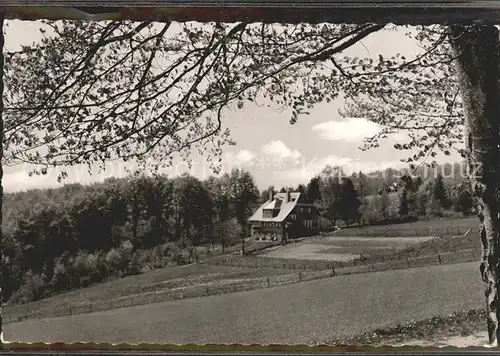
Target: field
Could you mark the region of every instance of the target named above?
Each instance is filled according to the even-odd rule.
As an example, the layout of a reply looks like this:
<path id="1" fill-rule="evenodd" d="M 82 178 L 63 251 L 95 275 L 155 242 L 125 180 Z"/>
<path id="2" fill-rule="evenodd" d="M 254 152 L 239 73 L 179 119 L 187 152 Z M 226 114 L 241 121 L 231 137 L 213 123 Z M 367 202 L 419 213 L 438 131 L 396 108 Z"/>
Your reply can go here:
<path id="1" fill-rule="evenodd" d="M 411 236 L 389 237 L 347 237 L 336 234 L 305 239 L 282 247 L 274 247 L 269 244 L 247 244 L 255 251 L 255 255 L 243 256 L 235 253 L 236 247 L 196 264 L 179 267 L 168 267 L 140 275 L 127 277 L 63 294 L 28 304 L 4 307 L 4 321 L 8 323 L 20 321 L 29 318 L 41 318 L 94 312 L 179 299 L 198 297 L 271 287 L 328 277 L 435 265 L 476 261 L 479 257 L 479 245 L 477 233 L 473 232 L 466 236 L 418 237 Z M 470 219 L 462 219 L 462 223 L 451 222 L 465 227 Z M 450 220 L 440 220 L 442 230 Z M 264 246 L 269 249 L 261 251 Z"/>
<path id="2" fill-rule="evenodd" d="M 215 292 L 226 285 L 236 285 L 246 281 L 279 276 L 290 272 L 286 270 L 252 268 L 254 269 L 223 266 L 214 266 L 199 264 L 193 264 L 179 267 L 169 267 L 152 271 L 141 275 L 131 276 L 58 295 L 23 305 L 4 306 L 4 320 L 8 322 L 17 321 L 18 316 L 27 317 L 45 317 L 59 315 L 64 315 L 81 312 L 87 312 L 91 310 L 76 310 L 90 304 L 95 310 L 104 310 L 116 308 L 126 305 L 135 305 L 162 300 L 176 299 L 176 294 L 180 293 L 193 287 L 202 287 L 204 292 Z M 166 295 L 162 292 L 174 292 Z"/>
<path id="3" fill-rule="evenodd" d="M 270 248 L 252 256 L 221 255 L 208 261 L 209 264 L 261 268 L 311 271 L 359 265 L 401 260 L 407 258 L 417 258 L 442 254 L 456 253 L 465 250 L 475 250 L 478 257 L 480 253 L 480 245 L 477 228 L 478 224 L 477 218 L 463 218 L 445 219 L 388 226 L 376 226 L 360 229 L 356 228 L 346 229 L 320 237 L 306 239 L 278 248 Z M 365 236 L 365 231 L 373 235 Z"/>
<path id="4" fill-rule="evenodd" d="M 367 257 L 373 255 L 389 255 L 405 249 L 417 244 L 434 239 L 431 237 L 381 238 L 379 237 L 368 238 L 362 237 L 344 237 L 333 235 L 307 240 L 300 243 L 288 245 L 282 248 L 272 250 L 261 253 L 260 256 L 265 257 L 288 259 L 319 260 L 328 261 L 350 261 L 355 259 L 359 259 L 362 255 Z"/>
<path id="5" fill-rule="evenodd" d="M 456 311 L 483 307 L 483 284 L 480 280 L 477 265 L 473 263 L 446 265 L 330 278 L 302 283 L 244 292 L 165 302 L 94 313 L 40 320 L 31 320 L 4 325 L 4 338 L 9 341 L 21 341 L 66 342 L 85 341 L 89 342 L 172 343 L 183 344 L 187 343 L 292 344 L 316 344 L 346 336 L 358 335 L 379 328 L 450 314 Z"/>
<path id="6" fill-rule="evenodd" d="M 421 220 L 411 223 L 375 226 L 344 228 L 334 234 L 337 236 L 354 236 L 383 237 L 438 236 L 456 236 L 465 234 L 466 231 L 470 229 L 477 232 L 479 224 L 476 216 L 465 218 L 447 218 L 431 220 Z"/>

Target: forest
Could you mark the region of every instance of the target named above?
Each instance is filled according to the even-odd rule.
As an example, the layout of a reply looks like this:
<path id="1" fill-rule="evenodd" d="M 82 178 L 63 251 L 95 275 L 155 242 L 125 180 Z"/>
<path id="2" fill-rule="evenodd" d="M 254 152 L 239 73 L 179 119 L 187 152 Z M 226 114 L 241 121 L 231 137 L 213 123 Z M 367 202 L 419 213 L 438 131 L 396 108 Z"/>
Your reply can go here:
<path id="1" fill-rule="evenodd" d="M 332 225 L 386 224 L 461 214 L 468 215 L 472 212 L 472 198 L 459 172 L 461 165 L 441 166 L 441 173 L 428 175 L 421 171 L 412 176 L 405 171 L 391 169 L 368 174 L 361 172 L 347 176 L 337 167 L 326 166 L 316 177 L 295 187 L 271 187 L 260 192 L 250 172 L 236 169 L 228 173 L 202 180 L 187 174 L 173 178 L 161 175 L 148 176 L 137 173 L 123 179 L 111 178 L 91 185 L 69 184 L 53 189 L 38 189 L 4 195 L 4 233 L 3 250 L 4 300 L 13 303 L 25 303 L 111 279 L 145 272 L 170 265 L 180 265 L 197 262 L 214 251 L 236 245 L 249 235 L 247 220 L 258 206 L 268 199 L 269 189 L 277 191 L 300 191 L 304 201 L 317 204 L 322 216 L 322 229 L 328 231 Z"/>

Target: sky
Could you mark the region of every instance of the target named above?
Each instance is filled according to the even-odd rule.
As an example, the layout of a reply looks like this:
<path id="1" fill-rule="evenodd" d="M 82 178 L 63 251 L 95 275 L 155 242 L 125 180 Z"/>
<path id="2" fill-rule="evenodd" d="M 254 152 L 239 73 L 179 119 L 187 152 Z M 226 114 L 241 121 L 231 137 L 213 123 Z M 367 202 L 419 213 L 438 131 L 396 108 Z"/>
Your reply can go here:
<path id="1" fill-rule="evenodd" d="M 401 140 L 401 135 L 395 135 L 382 141 L 379 147 L 364 151 L 359 150 L 364 138 L 375 134 L 381 129 L 376 124 L 362 119 L 342 118 L 337 111 L 343 108 L 344 103 L 342 97 L 331 102 L 319 104 L 306 116 L 300 117 L 297 123 L 293 125 L 289 124 L 290 112 L 276 112 L 271 108 L 247 104 L 242 111 L 227 111 L 223 119 L 224 125 L 230 129 L 236 145 L 229 147 L 223 155 L 223 173 L 235 168 L 241 168 L 251 172 L 259 189 L 265 189 L 271 185 L 278 187 L 305 184 L 327 164 L 342 166 L 346 172 L 363 171 L 367 172 L 380 169 L 406 167 L 400 161 L 407 153 L 395 150 L 393 145 Z M 415 41 L 405 36 L 405 28 L 393 31 L 384 31 L 371 34 L 362 41 L 344 52 L 346 55 L 363 57 L 383 55 L 387 57 L 399 53 L 409 57 L 421 52 Z M 5 192 L 13 192 L 35 188 L 58 187 L 56 170 L 44 176 L 28 176 L 29 166 L 6 167 L 3 181 Z M 21 45 L 28 45 L 40 38 L 38 22 L 13 20 L 9 22 L 6 39 L 6 50 L 14 50 Z M 127 172 L 125 163 L 114 162 L 108 165 L 105 172 L 89 174 L 86 166 L 73 167 L 67 171 L 69 176 L 64 182 L 85 184 L 102 180 L 108 177 L 125 177 Z M 184 162 L 177 160 L 166 173 L 173 176 L 187 172 L 204 180 L 212 173 L 205 158 L 193 152 L 193 165 L 190 170 Z M 457 154 L 449 156 L 439 156 L 436 160 L 441 163 L 460 160 Z"/>

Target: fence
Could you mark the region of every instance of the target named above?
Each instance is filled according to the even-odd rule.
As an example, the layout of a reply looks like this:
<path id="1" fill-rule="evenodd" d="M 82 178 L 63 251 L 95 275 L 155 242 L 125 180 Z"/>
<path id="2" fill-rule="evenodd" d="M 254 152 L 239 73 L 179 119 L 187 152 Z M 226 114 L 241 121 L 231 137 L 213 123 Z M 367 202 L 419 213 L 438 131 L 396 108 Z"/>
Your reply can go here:
<path id="1" fill-rule="evenodd" d="M 372 272 L 377 272 L 435 265 L 468 262 L 478 260 L 480 255 L 476 249 L 466 250 L 414 258 L 408 257 L 400 259 L 376 263 L 365 263 L 356 265 L 339 267 L 333 265 L 328 269 L 316 271 L 298 271 L 294 273 L 270 277 L 244 279 L 240 281 L 221 281 L 216 285 L 201 285 L 129 295 L 111 300 L 97 300 L 78 303 L 72 302 L 60 302 L 55 304 L 48 299 L 22 305 L 8 306 L 3 308 L 3 320 L 4 324 L 16 322 L 31 318 L 45 318 L 87 313 L 173 300 L 244 291 L 308 281 L 323 278 Z"/>
<path id="2" fill-rule="evenodd" d="M 383 263 L 393 261 L 398 261 L 408 258 L 418 258 L 443 253 L 438 245 L 439 240 L 430 240 L 416 244 L 407 244 L 406 249 L 400 250 L 393 249 L 393 253 L 376 256 L 367 256 L 347 261 L 339 261 L 329 262 L 320 260 L 316 261 L 295 259 L 290 259 L 274 258 L 255 256 L 241 256 L 221 255 L 203 262 L 211 265 L 250 268 L 263 268 L 286 269 L 294 271 L 315 271 L 336 268 L 356 267 L 360 265 L 365 265 Z M 455 254 L 458 250 L 469 249 L 471 246 L 464 246 L 459 243 L 455 246 L 452 245 L 455 240 L 446 240 L 447 245 L 445 250 Z"/>
<path id="3" fill-rule="evenodd" d="M 445 236 L 461 235 L 465 234 L 467 230 L 470 230 L 470 227 L 454 227 L 450 226 L 446 227 L 438 227 L 418 228 L 412 229 L 405 227 L 404 229 L 380 227 L 376 226 L 369 226 L 371 227 L 341 230 L 335 234 L 339 236 L 346 235 L 360 237 L 391 237 L 393 236 L 410 237 Z"/>

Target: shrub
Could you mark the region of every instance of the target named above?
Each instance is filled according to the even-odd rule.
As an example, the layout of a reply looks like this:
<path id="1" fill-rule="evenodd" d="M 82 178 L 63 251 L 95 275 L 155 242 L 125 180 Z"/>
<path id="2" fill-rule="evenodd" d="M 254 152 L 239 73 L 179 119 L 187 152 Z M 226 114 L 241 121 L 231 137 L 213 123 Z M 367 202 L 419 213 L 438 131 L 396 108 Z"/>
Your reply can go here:
<path id="1" fill-rule="evenodd" d="M 30 270 L 24 274 L 24 283 L 17 291 L 13 293 L 11 300 L 15 303 L 27 303 L 33 301 L 35 301 L 47 296 L 47 292 L 46 286 L 43 281 L 43 276 L 34 273 Z"/>
<path id="2" fill-rule="evenodd" d="M 240 241 L 241 236 L 242 232 L 242 228 L 240 224 L 235 219 L 231 219 L 226 221 L 217 222 L 215 227 L 215 231 L 217 238 L 221 244 L 223 248 L 235 245 Z"/>

